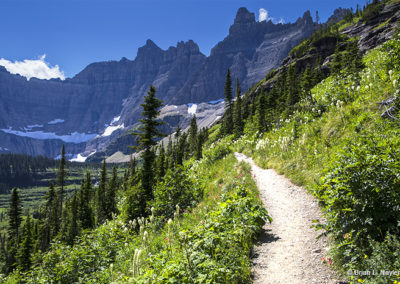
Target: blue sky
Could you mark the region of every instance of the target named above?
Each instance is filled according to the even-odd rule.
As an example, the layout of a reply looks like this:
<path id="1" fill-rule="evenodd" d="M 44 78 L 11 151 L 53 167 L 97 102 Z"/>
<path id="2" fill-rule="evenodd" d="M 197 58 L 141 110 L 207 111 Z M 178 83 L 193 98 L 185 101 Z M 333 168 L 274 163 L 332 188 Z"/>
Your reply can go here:
<path id="1" fill-rule="evenodd" d="M 286 22 L 293 22 L 308 9 L 315 18 L 315 10 L 319 11 L 321 21 L 325 21 L 337 7 L 354 7 L 358 4 L 362 5 L 366 2 L 362 0 L 307 0 L 303 1 L 291 0 L 140 0 L 0 0 L 0 34 L 2 38 L 0 46 L 0 57 L 4 62 L 22 61 L 26 59 L 40 59 L 42 55 L 46 54 L 44 61 L 53 66 L 58 65 L 67 77 L 72 77 L 90 63 L 98 61 L 117 60 L 124 56 L 130 59 L 135 59 L 137 48 L 143 45 L 148 37 L 164 50 L 179 41 L 193 39 L 200 47 L 201 52 L 208 55 L 212 47 L 227 35 L 229 27 L 233 22 L 237 9 L 243 6 L 255 13 L 258 20 L 259 9 L 263 8 L 268 11 L 268 15 L 278 21 L 282 18 Z"/>

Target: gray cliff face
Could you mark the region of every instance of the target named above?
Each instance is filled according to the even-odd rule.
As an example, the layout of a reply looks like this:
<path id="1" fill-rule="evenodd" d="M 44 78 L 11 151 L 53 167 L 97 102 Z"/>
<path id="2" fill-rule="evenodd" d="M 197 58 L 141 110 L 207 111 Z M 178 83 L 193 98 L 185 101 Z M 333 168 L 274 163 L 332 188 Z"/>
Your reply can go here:
<path id="1" fill-rule="evenodd" d="M 314 28 L 314 24 L 309 12 L 307 12 L 293 24 L 274 24 L 270 21 L 256 22 L 254 14 L 249 12 L 246 8 L 240 8 L 234 21 L 234 24 L 230 27 L 228 36 L 213 48 L 210 55 L 196 73 L 190 77 L 181 90 L 172 98 L 171 103 L 201 102 L 213 99 L 218 99 L 222 97 L 226 70 L 230 68 L 233 77 L 239 79 L 243 90 L 245 90 L 263 78 L 270 70 L 279 66 L 292 48 L 298 44 L 304 39 L 310 36 Z"/>
<path id="2" fill-rule="evenodd" d="M 118 61 L 99 62 L 91 64 L 74 77 L 64 81 L 32 79 L 28 81 L 23 77 L 11 74 L 0 66 L 0 152 L 8 151 L 56 157 L 63 142 L 72 154 L 83 153 L 87 154 L 103 150 L 116 141 L 119 135 L 137 124 L 141 114 L 141 104 L 150 84 L 157 86 L 157 96 L 164 101 L 164 105 L 173 104 L 201 103 L 222 98 L 226 71 L 230 68 L 234 78 L 239 78 L 243 91 L 261 79 L 272 69 L 277 67 L 287 55 L 290 49 L 311 34 L 314 26 L 309 12 L 292 24 L 274 24 L 270 22 L 256 22 L 255 15 L 244 8 L 240 8 L 226 38 L 213 48 L 209 57 L 204 56 L 193 41 L 179 42 L 177 46 L 163 50 L 150 40 L 138 50 L 135 60 L 122 59 Z M 105 131 L 109 125 L 114 128 L 111 134 Z M 168 126 L 173 127 L 176 120 L 171 120 Z"/>
<path id="3" fill-rule="evenodd" d="M 377 14 L 366 22 L 360 21 L 353 26 L 346 28 L 341 32 L 351 37 L 359 37 L 358 43 L 359 47 L 363 52 L 367 51 L 372 48 L 377 46 L 390 39 L 394 35 L 400 19 L 400 1 L 395 1 L 390 3 L 389 3 Z"/>

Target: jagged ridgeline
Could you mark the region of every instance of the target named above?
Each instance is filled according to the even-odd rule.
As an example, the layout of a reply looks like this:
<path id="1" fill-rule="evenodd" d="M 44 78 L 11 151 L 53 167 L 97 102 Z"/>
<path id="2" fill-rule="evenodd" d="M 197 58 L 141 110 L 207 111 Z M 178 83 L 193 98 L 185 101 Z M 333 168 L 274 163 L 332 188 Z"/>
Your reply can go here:
<path id="1" fill-rule="evenodd" d="M 398 265 L 398 193 L 398 114 L 393 112 L 393 120 L 382 119 L 378 104 L 398 107 L 400 42 L 395 30 L 399 16 L 399 1 L 376 1 L 364 8 L 351 13 L 343 13 L 344 19 L 337 23 L 333 20 L 327 25 L 319 25 L 310 38 L 294 48 L 281 66 L 271 72 L 241 97 L 239 89 L 247 88 L 230 68 L 225 68 L 219 92 L 225 97 L 227 111 L 220 124 L 201 130 L 195 117 L 191 117 L 189 130 L 185 132 L 178 128 L 165 144 L 157 144 L 156 138 L 162 136 L 159 127 L 160 102 L 153 87 L 148 90 L 142 114 L 142 125 L 135 130 L 142 155 L 141 167 L 134 158 L 120 174 L 116 168 L 109 170 L 104 163 L 99 175 L 85 174 L 80 187 L 67 197 L 63 189 L 65 173 L 69 170 L 63 154 L 58 166 L 57 184 L 50 187 L 43 206 L 36 212 L 23 214 L 18 190 L 12 190 L 9 213 L 1 215 L 8 231 L 1 238 L 3 281 L 35 283 L 48 282 L 151 283 L 246 283 L 251 282 L 251 267 L 250 254 L 256 237 L 265 223 L 272 220 L 262 205 L 248 165 L 237 162 L 231 151 L 241 150 L 255 157 L 260 164 L 277 167 L 295 180 L 309 185 L 324 207 L 329 220 L 325 227 L 331 235 L 337 249 L 333 263 L 339 267 L 368 269 L 373 264 L 380 268 L 400 269 Z M 234 25 L 252 26 L 254 16 L 240 9 Z M 330 172 L 321 183 L 316 183 L 323 174 L 324 168 Z M 343 188 L 349 189 L 352 195 L 342 194 Z M 238 125 L 239 117 L 244 118 L 244 125 Z M 382 184 L 382 192 L 374 185 Z M 363 189 L 372 194 L 363 194 Z"/>
<path id="2" fill-rule="evenodd" d="M 274 24 L 270 22 L 256 22 L 254 13 L 240 7 L 227 36 L 212 49 L 209 57 L 201 53 L 199 47 L 194 41 L 180 42 L 166 50 L 161 49 L 150 39 L 138 50 L 135 60 L 123 58 L 119 61 L 112 61 L 92 63 L 74 77 L 63 80 L 40 80 L 33 78 L 28 81 L 23 77 L 8 73 L 4 67 L 0 67 L 0 152 L 24 153 L 31 155 L 43 155 L 54 158 L 58 156 L 60 148 L 64 143 L 70 159 L 79 154 L 83 157 L 88 157 L 90 153 L 99 162 L 105 157 L 118 152 L 129 154 L 129 146 L 136 142 L 127 134 L 137 128 L 141 110 L 141 104 L 150 84 L 157 88 L 157 95 L 166 106 L 162 111 L 165 133 L 172 132 L 179 124 L 184 128 L 189 126 L 191 115 L 187 104 L 199 104 L 197 116 L 207 126 L 212 123 L 213 119 L 207 119 L 219 106 L 209 102 L 221 99 L 226 70 L 230 68 L 234 77 L 239 79 L 241 86 L 245 90 L 264 77 L 271 69 L 279 66 L 290 50 L 302 40 L 310 36 L 314 28 L 314 23 L 308 11 L 294 23 L 282 24 Z"/>

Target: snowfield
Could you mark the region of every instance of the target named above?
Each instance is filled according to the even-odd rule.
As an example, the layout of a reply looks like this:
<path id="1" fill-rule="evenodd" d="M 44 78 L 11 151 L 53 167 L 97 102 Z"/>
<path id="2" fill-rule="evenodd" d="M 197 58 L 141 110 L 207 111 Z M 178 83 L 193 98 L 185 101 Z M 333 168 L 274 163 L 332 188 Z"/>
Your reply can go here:
<path id="1" fill-rule="evenodd" d="M 42 140 L 54 139 L 58 139 L 63 141 L 67 143 L 72 143 L 77 144 L 89 141 L 97 136 L 97 134 L 90 134 L 74 132 L 68 135 L 58 135 L 54 133 L 50 132 L 37 131 L 27 132 L 20 131 L 10 128 L 8 129 L 0 129 L 2 131 L 9 134 L 13 134 L 19 136 Z"/>

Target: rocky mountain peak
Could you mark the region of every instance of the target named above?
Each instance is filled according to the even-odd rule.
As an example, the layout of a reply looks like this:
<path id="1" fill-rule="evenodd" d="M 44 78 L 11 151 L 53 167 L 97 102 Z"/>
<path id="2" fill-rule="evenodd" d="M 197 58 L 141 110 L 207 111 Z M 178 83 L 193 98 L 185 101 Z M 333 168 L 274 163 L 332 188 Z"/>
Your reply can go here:
<path id="1" fill-rule="evenodd" d="M 139 58 L 144 56 L 144 57 L 153 55 L 158 53 L 162 53 L 163 52 L 161 48 L 156 45 L 151 39 L 146 40 L 146 44 L 138 49 L 137 56 Z"/>
<path id="2" fill-rule="evenodd" d="M 297 24 L 306 24 L 304 25 L 312 24 L 313 22 L 313 20 L 311 14 L 309 10 L 305 11 L 307 12 L 304 12 L 303 16 L 296 21 Z"/>
<path id="3" fill-rule="evenodd" d="M 250 13 L 245 7 L 242 7 L 238 9 L 235 20 L 234 21 L 234 25 L 241 24 L 248 24 L 255 23 L 255 15 L 254 13 Z"/>
<path id="4" fill-rule="evenodd" d="M 351 9 L 345 9 L 341 7 L 335 9 L 333 15 L 329 17 L 326 23 L 327 25 L 331 25 L 338 22 L 342 20 L 347 14 L 352 12 Z"/>
<path id="5" fill-rule="evenodd" d="M 198 45 L 192 40 L 188 40 L 187 42 L 181 41 L 177 43 L 177 48 L 176 46 L 178 53 L 184 52 L 182 53 L 189 53 L 193 54 L 200 53 L 200 50 Z"/>

